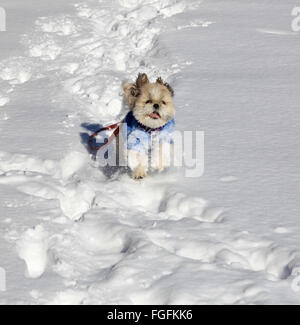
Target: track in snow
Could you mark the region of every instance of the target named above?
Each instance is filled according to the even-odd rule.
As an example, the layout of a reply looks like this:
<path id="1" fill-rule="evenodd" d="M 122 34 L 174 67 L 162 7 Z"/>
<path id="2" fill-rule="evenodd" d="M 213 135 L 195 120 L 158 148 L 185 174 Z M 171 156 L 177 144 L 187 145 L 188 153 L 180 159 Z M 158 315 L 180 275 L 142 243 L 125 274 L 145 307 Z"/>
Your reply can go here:
<path id="1" fill-rule="evenodd" d="M 132 304 L 237 303 L 260 302 L 269 297 L 268 287 L 272 281 L 279 282 L 288 278 L 299 261 L 298 254 L 281 248 L 275 243 L 231 227 L 224 209 L 212 205 L 199 196 L 191 197 L 179 183 L 185 182 L 179 170 L 151 177 L 141 183 L 131 180 L 126 174 L 108 179 L 92 164 L 78 137 L 78 125 L 83 124 L 89 131 L 92 121 L 100 121 L 105 124 L 119 119 L 124 112 L 120 89 L 121 80 L 131 78 L 142 70 L 154 78 L 158 74 L 173 82 L 182 66 L 192 64 L 188 62 L 177 63 L 159 42 L 159 36 L 166 26 L 165 21 L 173 16 L 194 8 L 198 1 L 173 0 L 157 1 L 89 1 L 75 5 L 74 13 L 52 17 L 41 17 L 36 21 L 34 32 L 21 38 L 26 51 L 22 57 L 9 58 L 0 63 L 0 106 L 6 107 L 19 93 L 29 97 L 30 85 L 40 84 L 45 95 L 47 86 L 55 85 L 55 91 L 50 91 L 55 110 L 41 113 L 47 126 L 47 117 L 55 116 L 53 124 L 59 122 L 55 135 L 59 140 L 61 135 L 69 142 L 66 156 L 61 159 L 40 159 L 38 152 L 12 153 L 1 151 L 0 156 L 0 186 L 9 196 L 1 202 L 4 208 L 13 208 L 16 213 L 25 214 L 27 219 L 7 217 L 2 221 L 5 226 L 1 233 L 6 242 L 27 265 L 22 265 L 27 277 L 36 279 L 34 284 L 26 279 L 26 294 L 19 298 L 8 294 L 6 302 L 11 303 L 113 303 Z M 181 29 L 208 27 L 212 22 L 196 20 L 177 27 Z M 204 287 L 208 272 L 215 279 L 216 287 Z M 1 113 L 2 123 L 14 118 L 7 109 Z M 33 129 L 36 124 L 28 119 L 28 123 Z M 48 135 L 56 128 L 51 126 Z M 60 156 L 56 148 L 54 156 Z"/>

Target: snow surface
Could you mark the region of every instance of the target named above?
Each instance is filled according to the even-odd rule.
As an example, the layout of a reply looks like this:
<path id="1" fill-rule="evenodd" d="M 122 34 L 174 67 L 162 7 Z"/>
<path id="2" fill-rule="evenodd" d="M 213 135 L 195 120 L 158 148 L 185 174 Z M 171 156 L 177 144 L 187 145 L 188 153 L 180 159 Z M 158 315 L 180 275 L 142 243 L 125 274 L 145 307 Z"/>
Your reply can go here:
<path id="1" fill-rule="evenodd" d="M 0 32 L 0 224 L 0 266 L 6 270 L 7 290 L 0 293 L 0 304 L 300 304 L 300 293 L 292 289 L 300 266 L 299 181 L 300 150 L 299 145 L 299 34 L 291 30 L 291 11 L 295 5 L 292 1 L 262 0 L 241 1 L 233 0 L 100 0 L 62 0 L 42 1 L 0 0 L 7 13 L 7 32 Z M 134 181 L 127 175 L 99 169 L 86 150 L 86 137 L 101 124 L 119 121 L 125 113 L 121 95 L 121 81 L 135 77 L 138 72 L 146 72 L 152 78 L 160 75 L 174 86 L 176 94 L 177 126 L 179 130 L 200 130 L 205 132 L 205 174 L 200 178 L 186 178 L 184 168 L 153 175 L 141 182 Z"/>

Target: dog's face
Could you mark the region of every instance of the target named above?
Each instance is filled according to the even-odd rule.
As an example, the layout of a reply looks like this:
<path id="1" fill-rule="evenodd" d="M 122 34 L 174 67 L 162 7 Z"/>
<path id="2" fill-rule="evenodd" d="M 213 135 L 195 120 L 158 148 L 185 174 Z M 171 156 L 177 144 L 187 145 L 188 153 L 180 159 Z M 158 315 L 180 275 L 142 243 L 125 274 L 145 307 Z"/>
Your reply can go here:
<path id="1" fill-rule="evenodd" d="M 162 127 L 174 118 L 175 114 L 175 110 L 173 102 L 173 89 L 168 84 L 163 82 L 160 77 L 155 83 L 150 83 L 146 75 L 142 73 L 138 78 L 135 84 L 130 84 L 126 94 L 126 86 L 124 86 L 125 94 L 126 99 L 129 96 L 131 100 L 133 108 L 132 108 L 134 117 L 142 124 L 150 128 L 156 129 Z"/>

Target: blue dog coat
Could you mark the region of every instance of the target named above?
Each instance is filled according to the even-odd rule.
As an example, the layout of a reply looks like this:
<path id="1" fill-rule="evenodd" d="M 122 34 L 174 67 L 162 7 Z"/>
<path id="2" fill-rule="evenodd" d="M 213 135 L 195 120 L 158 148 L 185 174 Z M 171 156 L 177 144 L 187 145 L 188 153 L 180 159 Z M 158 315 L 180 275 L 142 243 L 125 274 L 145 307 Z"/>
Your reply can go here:
<path id="1" fill-rule="evenodd" d="M 152 129 L 145 126 L 138 122 L 134 116 L 132 111 L 130 111 L 125 118 L 124 124 L 125 122 L 127 125 L 127 150 L 134 150 L 148 155 L 148 152 L 151 147 L 152 141 L 154 136 L 159 144 L 166 143 L 173 144 L 173 138 L 172 134 L 175 129 L 175 120 L 173 119 L 163 126 L 157 129 Z"/>

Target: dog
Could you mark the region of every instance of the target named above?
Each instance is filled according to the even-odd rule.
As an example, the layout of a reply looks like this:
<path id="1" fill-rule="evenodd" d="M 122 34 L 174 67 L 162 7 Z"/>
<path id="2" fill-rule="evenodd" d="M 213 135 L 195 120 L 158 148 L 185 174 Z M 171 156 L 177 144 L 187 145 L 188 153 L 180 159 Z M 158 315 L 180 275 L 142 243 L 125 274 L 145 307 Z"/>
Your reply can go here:
<path id="1" fill-rule="evenodd" d="M 132 179 L 142 179 L 146 177 L 149 169 L 149 160 L 151 160 L 151 169 L 162 171 L 170 165 L 170 156 L 172 155 L 173 137 L 173 133 L 175 129 L 175 109 L 173 100 L 174 94 L 174 90 L 170 85 L 159 78 L 153 83 L 150 82 L 147 75 L 143 73 L 138 75 L 135 83 L 123 83 L 124 97 L 126 102 L 130 108 L 130 112 L 126 115 L 124 123 L 127 125 L 127 159 L 128 165 L 132 172 Z"/>

